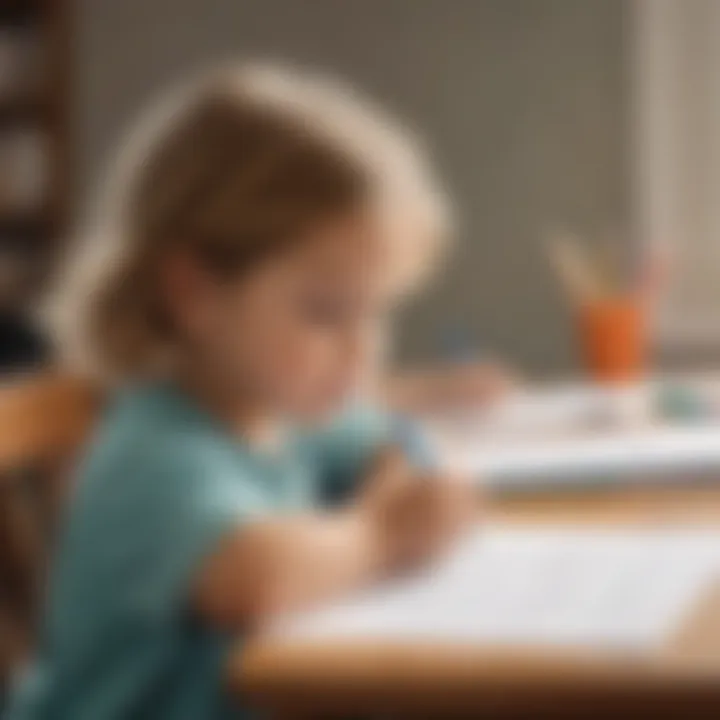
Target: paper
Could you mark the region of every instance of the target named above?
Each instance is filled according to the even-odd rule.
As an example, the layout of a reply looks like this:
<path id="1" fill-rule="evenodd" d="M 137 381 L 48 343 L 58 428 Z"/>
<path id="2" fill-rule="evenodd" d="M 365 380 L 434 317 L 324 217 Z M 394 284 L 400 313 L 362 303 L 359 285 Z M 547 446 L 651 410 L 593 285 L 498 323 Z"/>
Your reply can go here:
<path id="1" fill-rule="evenodd" d="M 720 572 L 720 533 L 709 531 L 626 531 L 621 533 L 608 529 L 518 530 L 496 527 L 474 533 L 440 566 L 417 577 L 391 584 L 343 604 L 281 621 L 274 630 L 290 637 L 313 640 L 362 639 L 408 640 L 487 644 L 602 646 L 639 650 L 652 649 L 665 640 L 680 624 Z"/>
<path id="2" fill-rule="evenodd" d="M 482 440 L 457 445 L 448 451 L 447 464 L 460 472 L 486 479 L 491 483 L 518 481 L 531 484 L 546 483 L 549 476 L 553 483 L 574 482 L 585 476 L 626 479 L 634 475 L 660 473 L 698 473 L 720 469 L 720 426 L 699 428 L 659 428 L 651 431 L 614 433 L 598 437 L 536 443 L 492 445 Z"/>
<path id="3" fill-rule="evenodd" d="M 716 417 L 701 424 L 672 424 L 658 421 L 651 413 L 651 385 L 614 390 L 571 388 L 558 391 L 523 394 L 504 404 L 491 413 L 450 420 L 427 421 L 426 435 L 440 464 L 459 473 L 481 478 L 488 485 L 499 487 L 573 484 L 591 481 L 659 480 L 659 476 L 669 476 L 673 480 L 720 470 L 720 422 Z"/>

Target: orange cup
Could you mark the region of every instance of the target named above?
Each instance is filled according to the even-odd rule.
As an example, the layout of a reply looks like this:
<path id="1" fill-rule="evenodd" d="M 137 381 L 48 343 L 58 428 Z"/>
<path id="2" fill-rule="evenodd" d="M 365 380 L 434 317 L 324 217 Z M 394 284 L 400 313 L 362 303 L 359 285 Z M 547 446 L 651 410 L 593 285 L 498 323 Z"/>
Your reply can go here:
<path id="1" fill-rule="evenodd" d="M 634 380 L 642 376 L 647 368 L 648 350 L 646 314 L 636 298 L 628 298 L 620 297 L 587 304 L 580 309 L 578 314 L 579 338 L 582 356 L 589 374 L 597 381 L 614 383 Z"/>

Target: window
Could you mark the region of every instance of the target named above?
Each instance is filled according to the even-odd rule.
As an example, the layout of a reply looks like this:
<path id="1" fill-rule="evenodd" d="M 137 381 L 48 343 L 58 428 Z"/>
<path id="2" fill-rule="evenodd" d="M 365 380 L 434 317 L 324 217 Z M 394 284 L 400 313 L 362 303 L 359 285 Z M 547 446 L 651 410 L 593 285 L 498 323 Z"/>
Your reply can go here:
<path id="1" fill-rule="evenodd" d="M 645 247 L 655 244 L 668 247 L 671 258 L 671 271 L 666 292 L 658 310 L 657 324 L 660 343 L 720 347 L 720 0 L 634 0 L 632 21 L 633 61 L 634 147 L 636 152 L 635 183 L 638 233 Z"/>

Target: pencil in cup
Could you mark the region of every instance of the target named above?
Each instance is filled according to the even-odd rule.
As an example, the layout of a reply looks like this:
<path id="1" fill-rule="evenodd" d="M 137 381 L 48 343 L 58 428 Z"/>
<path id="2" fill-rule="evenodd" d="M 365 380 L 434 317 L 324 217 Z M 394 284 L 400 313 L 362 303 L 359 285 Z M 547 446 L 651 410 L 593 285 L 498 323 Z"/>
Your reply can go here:
<path id="1" fill-rule="evenodd" d="M 636 296 L 631 295 L 626 297 L 616 297 L 600 300 L 582 305 L 576 309 L 578 333 L 581 353 L 587 370 L 594 379 L 601 382 L 618 382 L 636 380 L 644 375 L 648 365 L 648 334 L 645 308 Z"/>
<path id="2" fill-rule="evenodd" d="M 600 269 L 598 262 L 573 237 L 557 236 L 549 246 L 550 257 L 569 300 L 576 321 L 580 350 L 586 369 L 595 380 L 602 382 L 619 382 L 637 379 L 643 375 L 647 367 L 648 349 L 648 311 L 647 294 L 641 284 L 641 291 L 624 289 L 618 281 L 606 276 Z"/>

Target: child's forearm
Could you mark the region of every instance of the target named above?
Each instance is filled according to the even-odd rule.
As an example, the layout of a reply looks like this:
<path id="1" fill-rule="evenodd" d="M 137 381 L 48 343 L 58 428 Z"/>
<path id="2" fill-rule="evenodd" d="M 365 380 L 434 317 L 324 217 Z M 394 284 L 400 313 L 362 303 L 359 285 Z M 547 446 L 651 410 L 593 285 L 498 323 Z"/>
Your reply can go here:
<path id="1" fill-rule="evenodd" d="M 258 546 L 263 543 L 270 572 L 266 575 L 265 597 L 260 599 L 259 606 L 260 614 L 273 614 L 295 609 L 338 596 L 367 584 L 378 577 L 384 564 L 378 534 L 367 516 L 355 509 L 346 511 L 285 520 L 261 529 L 256 536 Z"/>
<path id="2" fill-rule="evenodd" d="M 384 570 L 383 554 L 377 531 L 366 514 L 357 510 L 263 521 L 244 526 L 230 537 L 202 572 L 197 595 L 200 609 L 222 623 L 236 626 L 256 623 L 269 616 L 297 609 L 347 593 L 376 579 Z"/>

